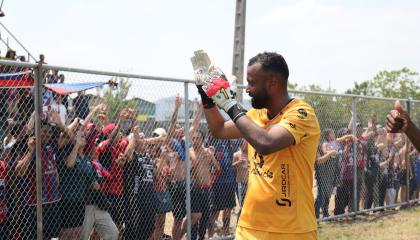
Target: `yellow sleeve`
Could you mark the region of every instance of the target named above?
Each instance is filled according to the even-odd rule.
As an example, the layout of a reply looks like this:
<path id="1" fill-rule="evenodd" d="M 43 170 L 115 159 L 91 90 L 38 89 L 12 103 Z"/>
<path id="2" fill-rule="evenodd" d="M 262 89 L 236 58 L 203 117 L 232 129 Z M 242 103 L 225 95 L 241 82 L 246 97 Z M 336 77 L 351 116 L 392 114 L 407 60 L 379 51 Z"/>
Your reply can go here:
<path id="1" fill-rule="evenodd" d="M 307 106 L 303 105 L 299 105 L 290 109 L 290 110 L 286 112 L 282 119 L 278 124 L 279 125 L 287 129 L 291 133 L 295 140 L 296 145 L 300 143 L 303 139 L 307 137 L 311 134 L 316 132 L 317 121 L 313 109 Z"/>

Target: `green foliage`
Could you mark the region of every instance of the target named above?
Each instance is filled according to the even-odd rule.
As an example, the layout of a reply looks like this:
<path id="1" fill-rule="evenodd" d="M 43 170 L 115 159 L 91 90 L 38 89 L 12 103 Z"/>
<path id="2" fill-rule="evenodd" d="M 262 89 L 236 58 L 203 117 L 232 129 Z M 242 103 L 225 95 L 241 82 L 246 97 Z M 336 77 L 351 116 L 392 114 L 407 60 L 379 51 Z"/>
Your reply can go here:
<path id="1" fill-rule="evenodd" d="M 351 94 L 367 96 L 374 96 L 375 93 L 374 92 L 370 85 L 370 82 L 368 81 L 364 81 L 360 84 L 356 82 L 354 83 L 355 85 L 353 89 L 350 89 L 346 91 L 346 94 Z"/>
<path id="2" fill-rule="evenodd" d="M 136 106 L 136 102 L 133 99 L 127 100 L 127 98 L 131 85 L 128 80 L 123 78 L 119 78 L 114 81 L 119 83 L 117 87 L 107 87 L 103 93 L 102 102 L 108 106 L 107 115 L 108 121 L 112 122 L 116 121 L 120 112 L 123 108 L 130 107 L 134 108 Z"/>
<path id="3" fill-rule="evenodd" d="M 359 83 L 355 83 L 354 88 L 347 90 L 346 93 L 350 94 L 354 94 L 368 96 L 387 97 L 392 98 L 415 99 L 420 99 L 420 81 L 419 74 L 405 67 L 399 70 L 385 71 L 387 70 L 381 71 L 373 77 L 373 79 Z"/>
<path id="4" fill-rule="evenodd" d="M 325 92 L 334 93 L 337 91 L 334 89 L 324 89 L 318 85 L 314 84 L 311 84 L 307 86 L 303 86 L 299 88 L 299 90 L 304 91 L 308 91 L 321 92 Z"/>
<path id="5" fill-rule="evenodd" d="M 351 98 L 335 96 L 314 94 L 303 94 L 298 97 L 311 105 L 314 109 L 320 124 L 321 129 L 330 128 L 338 129 L 343 127 L 347 127 L 349 121 L 351 117 Z M 329 93 L 335 93 L 335 89 L 330 89 L 326 90 L 317 85 L 313 84 L 312 85 L 300 87 L 299 90 L 304 91 L 324 92 Z"/>
<path id="6" fill-rule="evenodd" d="M 399 70 L 385 71 L 387 70 L 381 71 L 370 80 L 355 84 L 354 88 L 347 90 L 346 93 L 367 96 L 371 96 L 391 98 L 411 99 L 420 100 L 420 81 L 419 74 L 407 68 L 403 68 Z M 386 113 L 393 108 L 394 101 L 387 101 L 368 99 L 359 99 L 357 103 L 357 115 L 360 122 L 364 123 L 370 118 L 370 112 L 376 112 L 378 117 L 379 124 L 385 124 L 380 119 L 385 119 Z M 412 115 L 415 120 L 416 113 L 412 105 Z M 404 102 L 402 102 L 403 106 Z"/>
<path id="7" fill-rule="evenodd" d="M 296 83 L 287 82 L 289 83 L 286 85 L 288 85 L 288 89 L 297 89 L 298 84 Z"/>

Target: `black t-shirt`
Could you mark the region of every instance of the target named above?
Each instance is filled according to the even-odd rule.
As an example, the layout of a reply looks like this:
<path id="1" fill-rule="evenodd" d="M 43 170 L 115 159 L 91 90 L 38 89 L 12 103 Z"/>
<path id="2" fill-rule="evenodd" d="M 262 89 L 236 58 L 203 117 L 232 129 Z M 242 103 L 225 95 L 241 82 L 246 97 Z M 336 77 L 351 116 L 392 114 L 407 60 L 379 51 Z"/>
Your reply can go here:
<path id="1" fill-rule="evenodd" d="M 154 160 L 150 154 L 146 153 L 134 153 L 131 161 L 126 163 L 124 173 L 124 185 L 125 193 L 126 197 L 131 198 L 129 197 L 137 196 L 141 198 L 146 197 L 153 196 L 153 185 L 154 177 L 153 179 L 154 164 Z"/>
<path id="2" fill-rule="evenodd" d="M 75 117 L 78 117 L 82 119 L 85 119 L 89 113 L 89 101 L 90 97 L 86 95 L 78 95 L 73 101 L 73 106 L 75 110 Z"/>
<path id="3" fill-rule="evenodd" d="M 367 142 L 367 168 L 371 173 L 375 173 L 375 174 L 379 173 L 379 166 L 380 158 L 376 147 L 373 139 L 369 139 Z"/>

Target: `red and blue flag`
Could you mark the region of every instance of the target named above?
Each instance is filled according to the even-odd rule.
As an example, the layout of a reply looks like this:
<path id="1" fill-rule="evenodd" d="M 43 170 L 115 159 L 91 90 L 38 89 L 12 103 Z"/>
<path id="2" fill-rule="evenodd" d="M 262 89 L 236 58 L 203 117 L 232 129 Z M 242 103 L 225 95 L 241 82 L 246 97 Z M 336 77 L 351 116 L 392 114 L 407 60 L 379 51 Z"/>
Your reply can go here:
<path id="1" fill-rule="evenodd" d="M 32 76 L 32 72 L 31 70 L 26 68 L 16 67 L 17 68 L 13 68 L 6 72 L 1 72 L 0 75 L 0 87 L 14 88 L 18 88 L 31 87 L 34 85 L 34 80 Z"/>
<path id="2" fill-rule="evenodd" d="M 63 95 L 83 91 L 94 88 L 102 86 L 106 84 L 108 84 L 108 82 L 91 82 L 89 83 L 60 83 L 48 84 L 44 84 L 44 87 L 58 94 Z"/>

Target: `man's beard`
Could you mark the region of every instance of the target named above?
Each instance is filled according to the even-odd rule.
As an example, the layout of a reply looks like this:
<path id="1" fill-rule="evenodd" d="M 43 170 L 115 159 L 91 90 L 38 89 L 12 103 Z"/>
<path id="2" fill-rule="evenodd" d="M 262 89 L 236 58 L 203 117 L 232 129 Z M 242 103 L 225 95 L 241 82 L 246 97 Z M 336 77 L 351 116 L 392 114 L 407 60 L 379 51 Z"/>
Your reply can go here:
<path id="1" fill-rule="evenodd" d="M 258 109 L 266 108 L 269 101 L 269 97 L 268 96 L 264 94 L 259 94 L 261 95 L 256 95 L 251 98 L 251 104 L 253 108 Z"/>

